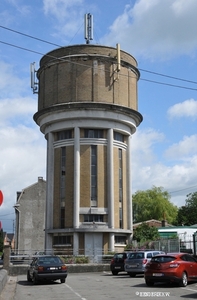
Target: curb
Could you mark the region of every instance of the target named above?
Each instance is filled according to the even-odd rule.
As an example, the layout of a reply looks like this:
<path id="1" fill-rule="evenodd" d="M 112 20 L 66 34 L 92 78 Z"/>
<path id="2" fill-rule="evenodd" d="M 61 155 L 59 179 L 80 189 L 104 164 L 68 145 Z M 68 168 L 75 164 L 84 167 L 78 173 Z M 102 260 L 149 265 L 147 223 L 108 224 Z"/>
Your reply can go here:
<path id="1" fill-rule="evenodd" d="M 68 272 L 69 273 L 75 273 L 92 272 L 97 272 L 110 271 L 110 264 L 66 264 Z M 8 272 L 9 276 L 27 275 L 27 271 L 28 265 L 10 265 L 9 268 Z"/>
<path id="2" fill-rule="evenodd" d="M 1 269 L 0 272 L 0 294 L 1 294 L 8 280 L 8 273 L 5 269 Z"/>

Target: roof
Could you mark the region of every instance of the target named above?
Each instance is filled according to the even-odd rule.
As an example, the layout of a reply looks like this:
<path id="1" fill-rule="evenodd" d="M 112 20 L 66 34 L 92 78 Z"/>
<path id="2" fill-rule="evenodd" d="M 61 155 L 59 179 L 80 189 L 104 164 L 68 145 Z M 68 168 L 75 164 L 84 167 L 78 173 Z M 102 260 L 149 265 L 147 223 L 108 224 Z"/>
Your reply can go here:
<path id="1" fill-rule="evenodd" d="M 151 219 L 150 220 L 142 221 L 144 222 L 134 223 L 133 226 L 134 228 L 139 226 L 140 225 L 144 223 L 148 223 L 146 224 L 152 223 L 152 226 L 159 227 L 161 227 L 162 223 L 162 222 L 161 220 Z M 165 227 L 170 227 L 173 225 L 168 224 L 165 220 Z"/>
<path id="2" fill-rule="evenodd" d="M 7 233 L 7 237 L 10 241 L 13 240 L 14 236 L 14 233 Z"/>

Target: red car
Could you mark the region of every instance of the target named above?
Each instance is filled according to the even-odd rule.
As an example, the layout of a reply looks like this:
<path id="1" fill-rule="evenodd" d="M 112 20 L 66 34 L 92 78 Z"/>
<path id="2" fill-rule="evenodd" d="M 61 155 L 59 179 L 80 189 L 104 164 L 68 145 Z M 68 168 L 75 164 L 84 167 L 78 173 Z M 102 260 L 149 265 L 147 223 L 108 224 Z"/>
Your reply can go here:
<path id="1" fill-rule="evenodd" d="M 157 282 L 162 282 L 177 283 L 183 287 L 187 286 L 188 281 L 197 281 L 197 260 L 191 255 L 184 253 L 169 253 L 155 256 L 151 260 L 146 266 L 144 275 L 146 284 L 148 286 L 153 286 Z"/>

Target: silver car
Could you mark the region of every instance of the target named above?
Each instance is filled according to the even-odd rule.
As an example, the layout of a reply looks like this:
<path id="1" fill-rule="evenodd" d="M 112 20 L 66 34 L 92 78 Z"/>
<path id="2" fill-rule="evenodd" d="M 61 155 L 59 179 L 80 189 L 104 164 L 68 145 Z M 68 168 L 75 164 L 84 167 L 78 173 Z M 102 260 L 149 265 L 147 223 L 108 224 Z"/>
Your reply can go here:
<path id="1" fill-rule="evenodd" d="M 143 274 L 145 269 L 146 264 L 150 261 L 152 257 L 158 254 L 164 254 L 164 252 L 163 251 L 147 250 L 141 250 L 143 251 L 138 251 L 129 253 L 128 257 L 125 261 L 125 270 L 130 276 L 131 277 L 135 277 L 137 273 L 138 274 Z"/>

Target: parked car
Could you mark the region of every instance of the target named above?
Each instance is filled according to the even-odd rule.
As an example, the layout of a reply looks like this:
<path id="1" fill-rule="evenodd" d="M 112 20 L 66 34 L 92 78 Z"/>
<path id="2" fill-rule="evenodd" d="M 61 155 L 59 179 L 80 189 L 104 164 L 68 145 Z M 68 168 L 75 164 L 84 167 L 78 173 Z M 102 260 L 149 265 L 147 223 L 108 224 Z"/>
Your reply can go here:
<path id="1" fill-rule="evenodd" d="M 124 267 L 125 261 L 125 260 L 128 256 L 128 253 L 127 252 L 123 252 L 121 253 L 116 253 L 111 260 L 110 267 L 110 269 L 113 275 L 117 275 L 120 272 L 125 271 Z"/>
<path id="2" fill-rule="evenodd" d="M 125 270 L 130 276 L 131 277 L 135 277 L 137 273 L 138 274 L 143 274 L 145 269 L 146 264 L 150 261 L 152 257 L 156 255 L 165 252 L 160 251 L 150 250 L 145 250 L 141 251 L 138 251 L 129 253 L 128 257 L 125 261 Z"/>
<path id="3" fill-rule="evenodd" d="M 145 274 L 144 272 L 145 277 L 145 281 L 147 286 L 153 286 L 155 282 L 162 282 L 177 283 L 183 287 L 187 286 L 188 281 L 197 281 L 197 261 L 192 255 L 183 253 L 169 253 L 164 255 L 158 255 L 152 258 L 150 262 L 146 265 Z"/>
<path id="4" fill-rule="evenodd" d="M 65 283 L 67 276 L 67 268 L 66 266 L 60 258 L 60 257 L 52 255 L 42 255 L 34 258 L 29 267 L 27 271 L 27 280 L 30 282 L 34 281 L 32 282 L 36 285 L 38 281 L 51 281 L 60 280 L 61 283 Z"/>

